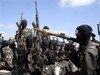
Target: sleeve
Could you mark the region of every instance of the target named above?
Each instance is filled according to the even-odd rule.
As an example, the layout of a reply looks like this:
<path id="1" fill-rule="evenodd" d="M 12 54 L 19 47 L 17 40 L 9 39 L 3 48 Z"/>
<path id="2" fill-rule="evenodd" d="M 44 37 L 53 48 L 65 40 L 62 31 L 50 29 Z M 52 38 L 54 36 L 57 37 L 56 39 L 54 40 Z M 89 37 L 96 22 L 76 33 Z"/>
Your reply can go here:
<path id="1" fill-rule="evenodd" d="M 97 62 L 96 61 L 97 52 L 96 49 L 92 48 L 88 48 L 87 52 L 85 54 L 85 62 L 86 70 L 85 68 L 86 72 L 86 75 L 91 75 L 95 73 L 96 67 Z"/>

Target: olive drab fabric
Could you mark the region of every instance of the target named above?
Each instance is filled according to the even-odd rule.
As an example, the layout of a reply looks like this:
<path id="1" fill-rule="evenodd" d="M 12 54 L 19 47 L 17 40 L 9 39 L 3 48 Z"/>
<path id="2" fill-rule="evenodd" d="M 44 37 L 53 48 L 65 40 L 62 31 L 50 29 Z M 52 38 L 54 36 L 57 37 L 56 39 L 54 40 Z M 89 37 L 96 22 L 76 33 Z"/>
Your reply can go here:
<path id="1" fill-rule="evenodd" d="M 97 75 L 100 75 L 100 47 L 97 47 L 98 53 L 97 64 Z"/>
<path id="2" fill-rule="evenodd" d="M 96 71 L 97 66 L 97 62 L 98 52 L 96 48 L 92 43 L 93 42 L 89 42 L 87 46 L 84 48 L 83 47 L 83 51 L 81 53 L 79 63 L 82 70 L 81 70 L 84 75 L 94 75 Z"/>

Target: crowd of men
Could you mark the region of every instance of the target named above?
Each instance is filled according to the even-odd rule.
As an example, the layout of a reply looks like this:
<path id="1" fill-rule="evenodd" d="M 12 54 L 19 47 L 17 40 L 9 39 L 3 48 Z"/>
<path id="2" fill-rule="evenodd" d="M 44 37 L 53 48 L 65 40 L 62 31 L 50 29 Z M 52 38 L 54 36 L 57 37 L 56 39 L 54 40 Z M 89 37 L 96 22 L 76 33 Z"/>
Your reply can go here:
<path id="1" fill-rule="evenodd" d="M 20 25 L 19 27 L 18 25 L 18 29 L 14 38 L 9 38 L 9 40 L 5 40 L 3 39 L 1 33 L 0 36 L 0 70 L 6 70 L 11 71 L 12 75 L 100 75 L 100 67 L 99 69 L 100 62 L 99 55 L 100 55 L 98 50 L 99 50 L 100 43 L 95 41 L 95 35 L 91 32 L 93 31 L 91 27 L 89 25 L 85 24 L 78 26 L 75 33 L 76 34 L 76 38 L 67 37 L 69 38 L 60 42 L 58 39 L 52 39 L 51 41 L 50 35 L 49 35 L 45 32 L 39 32 L 34 30 L 34 33 L 32 29 L 27 28 L 27 20 L 25 19 L 23 19 Z M 44 26 L 43 29 L 48 30 L 49 30 L 49 28 L 48 26 Z M 79 44 L 79 46 L 77 48 L 76 46 L 74 43 L 74 42 Z M 63 38 L 65 36 L 59 36 Z M 92 36 L 92 40 L 91 38 Z M 98 63 L 99 61 L 99 65 Z M 74 71 L 73 69 L 74 67 Z"/>

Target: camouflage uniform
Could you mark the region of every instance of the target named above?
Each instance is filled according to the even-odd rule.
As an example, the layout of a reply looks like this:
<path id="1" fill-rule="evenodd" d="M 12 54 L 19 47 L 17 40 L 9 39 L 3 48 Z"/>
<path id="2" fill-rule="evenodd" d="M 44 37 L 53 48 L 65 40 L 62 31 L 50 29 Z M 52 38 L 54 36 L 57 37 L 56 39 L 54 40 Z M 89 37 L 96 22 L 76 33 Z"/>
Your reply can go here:
<path id="1" fill-rule="evenodd" d="M 42 72 L 42 75 L 53 75 L 54 74 L 55 66 L 51 64 L 52 65 L 44 65 Z"/>
<path id="2" fill-rule="evenodd" d="M 41 56 L 37 54 L 38 53 L 33 50 L 31 50 L 30 54 L 28 56 L 28 63 L 29 61 L 28 65 L 29 71 L 32 75 L 41 75 L 41 71 L 43 68 L 43 60 Z"/>
<path id="3" fill-rule="evenodd" d="M 12 70 L 13 66 L 13 52 L 9 46 L 5 46 L 7 47 L 2 48 L 2 52 L 1 57 L 2 55 L 1 59 L 1 63 L 0 63 L 3 67 L 2 66 L 3 69 Z"/>
<path id="4" fill-rule="evenodd" d="M 23 42 L 26 42 L 26 38 L 29 37 L 33 37 L 32 29 L 26 28 L 23 30 L 22 31 L 21 38 L 19 38 L 18 44 L 19 46 L 22 45 Z M 31 38 L 31 40 L 32 40 L 32 39 Z"/>
<path id="5" fill-rule="evenodd" d="M 55 59 L 56 55 L 54 51 L 55 50 L 48 50 L 46 54 L 47 58 L 44 59 L 44 63 L 43 70 L 42 71 L 43 75 L 53 75 L 54 74 L 54 70 L 55 66 L 54 67 L 55 61 Z"/>

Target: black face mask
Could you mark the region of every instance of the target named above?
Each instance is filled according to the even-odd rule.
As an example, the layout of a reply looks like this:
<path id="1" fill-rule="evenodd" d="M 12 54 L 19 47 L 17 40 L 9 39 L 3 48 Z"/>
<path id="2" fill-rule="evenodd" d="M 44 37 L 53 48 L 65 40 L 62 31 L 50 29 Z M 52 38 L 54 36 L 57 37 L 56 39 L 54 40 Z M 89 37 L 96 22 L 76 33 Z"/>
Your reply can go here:
<path id="1" fill-rule="evenodd" d="M 82 34 L 81 36 L 77 36 L 76 38 L 77 42 L 83 45 L 87 44 L 87 42 L 88 42 L 90 38 L 90 34 L 84 34 L 86 35 Z"/>
<path id="2" fill-rule="evenodd" d="M 85 37 L 81 36 L 80 37 L 76 37 L 77 42 L 79 43 L 83 43 L 85 41 Z"/>

